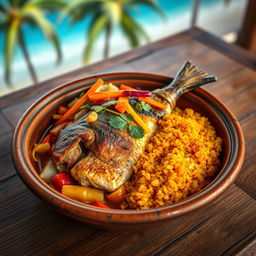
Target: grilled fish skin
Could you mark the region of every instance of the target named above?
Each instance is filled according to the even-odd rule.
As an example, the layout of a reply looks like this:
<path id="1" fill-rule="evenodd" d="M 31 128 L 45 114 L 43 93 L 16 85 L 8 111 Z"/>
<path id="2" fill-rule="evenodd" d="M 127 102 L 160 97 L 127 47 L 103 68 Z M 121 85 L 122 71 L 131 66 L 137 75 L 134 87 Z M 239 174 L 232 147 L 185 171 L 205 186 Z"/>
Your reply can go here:
<path id="1" fill-rule="evenodd" d="M 198 71 L 196 67 L 187 61 L 181 68 L 171 83 L 171 84 L 162 89 L 153 90 L 153 97 L 167 105 L 167 109 L 164 111 L 154 108 L 150 113 L 146 112 L 138 113 L 152 131 L 140 139 L 136 139 L 130 136 L 126 131 L 122 131 L 112 128 L 109 124 L 109 119 L 112 115 L 111 113 L 102 111 L 98 113 L 98 120 L 92 123 L 88 123 L 84 120 L 89 113 L 73 124 L 66 127 L 59 136 L 52 150 L 52 157 L 55 164 L 60 171 L 64 166 L 70 170 L 72 177 L 82 185 L 87 186 L 93 186 L 110 192 L 116 189 L 127 181 L 130 177 L 132 173 L 132 167 L 137 161 L 139 157 L 144 150 L 146 144 L 155 132 L 157 128 L 157 121 L 164 115 L 171 112 L 179 96 L 188 91 L 203 84 L 216 81 L 216 78 L 211 76 L 204 72 Z M 88 155 L 82 159 L 78 161 L 79 157 L 77 153 L 77 147 L 82 143 L 89 151 Z M 130 104 L 134 107 L 137 102 L 135 98 L 130 98 Z"/>

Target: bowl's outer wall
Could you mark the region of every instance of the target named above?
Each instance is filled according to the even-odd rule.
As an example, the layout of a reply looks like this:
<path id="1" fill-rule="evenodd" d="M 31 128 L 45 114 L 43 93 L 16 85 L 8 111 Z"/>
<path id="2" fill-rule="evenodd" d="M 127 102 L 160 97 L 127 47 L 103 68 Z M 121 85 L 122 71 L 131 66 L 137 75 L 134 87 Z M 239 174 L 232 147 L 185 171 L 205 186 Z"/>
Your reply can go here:
<path id="1" fill-rule="evenodd" d="M 98 224 L 109 227 L 132 227 L 132 225 L 156 223 L 183 215 L 196 209 L 210 202 L 224 191 L 234 180 L 238 174 L 242 164 L 244 156 L 244 139 L 241 129 L 237 120 L 231 112 L 226 108 L 224 104 L 202 89 L 196 89 L 181 97 L 177 104 L 181 108 L 190 107 L 208 117 L 216 129 L 218 134 L 222 137 L 224 148 L 222 156 L 222 167 L 219 174 L 212 183 L 203 190 L 190 198 L 176 204 L 161 208 L 141 211 L 106 210 L 85 205 L 63 196 L 57 192 L 39 178 L 37 165 L 34 161 L 31 156 L 32 147 L 40 138 L 49 124 L 52 114 L 56 112 L 57 107 L 78 95 L 92 84 L 100 77 L 107 82 L 111 82 L 117 85 L 123 83 L 133 86 L 139 86 L 144 89 L 152 89 L 161 87 L 167 85 L 171 80 L 170 78 L 156 75 L 139 73 L 112 73 L 80 79 L 61 86 L 49 92 L 32 105 L 28 111 L 22 117 L 14 133 L 13 142 L 13 160 L 17 171 L 29 188 L 45 201 L 49 203 L 56 209 L 62 213 L 82 221 Z"/>

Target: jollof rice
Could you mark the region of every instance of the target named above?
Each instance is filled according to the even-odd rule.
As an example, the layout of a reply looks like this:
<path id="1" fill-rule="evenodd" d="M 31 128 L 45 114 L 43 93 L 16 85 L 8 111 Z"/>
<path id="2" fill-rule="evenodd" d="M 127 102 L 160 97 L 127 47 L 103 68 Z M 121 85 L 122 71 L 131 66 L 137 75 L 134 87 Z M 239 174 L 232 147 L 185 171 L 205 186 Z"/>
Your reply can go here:
<path id="1" fill-rule="evenodd" d="M 143 209 L 147 209 L 169 205 L 182 200 L 201 190 L 210 183 L 216 174 L 220 163 L 219 156 L 222 149 L 222 139 L 216 135 L 216 131 L 207 118 L 202 116 L 191 109 L 181 110 L 177 108 L 171 113 L 164 116 L 158 123 L 158 130 L 147 145 L 144 152 L 140 157 L 133 169 L 133 175 L 126 185 L 128 193 L 127 192 L 126 201 L 122 204 L 122 208 Z"/>

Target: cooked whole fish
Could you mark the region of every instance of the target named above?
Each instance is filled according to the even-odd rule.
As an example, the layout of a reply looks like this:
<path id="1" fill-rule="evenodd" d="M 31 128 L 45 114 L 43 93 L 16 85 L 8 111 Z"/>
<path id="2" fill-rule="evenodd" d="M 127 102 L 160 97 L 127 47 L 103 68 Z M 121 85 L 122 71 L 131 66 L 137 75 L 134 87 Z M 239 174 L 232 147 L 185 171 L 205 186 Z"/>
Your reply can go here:
<path id="1" fill-rule="evenodd" d="M 79 120 L 63 129 L 52 149 L 52 158 L 58 170 L 70 170 L 72 177 L 82 185 L 87 186 L 93 186 L 111 192 L 127 181 L 130 177 L 132 173 L 132 167 L 137 161 L 140 155 L 144 150 L 146 144 L 157 129 L 157 120 L 167 113 L 170 113 L 175 106 L 177 99 L 184 93 L 194 88 L 204 84 L 216 81 L 216 78 L 202 71 L 198 71 L 196 67 L 187 60 L 183 65 L 171 83 L 164 88 L 153 91 L 153 98 L 166 104 L 167 108 L 165 111 L 155 108 L 149 112 L 142 112 L 138 113 L 152 131 L 140 139 L 136 139 L 130 136 L 126 131 L 122 131 L 112 128 L 109 124 L 109 119 L 112 114 L 108 112 L 99 112 L 97 121 L 88 124 L 85 120 L 88 113 Z M 80 144 L 88 150 L 88 154 L 83 158 L 79 160 L 81 152 Z M 136 98 L 130 98 L 130 103 L 135 110 Z"/>

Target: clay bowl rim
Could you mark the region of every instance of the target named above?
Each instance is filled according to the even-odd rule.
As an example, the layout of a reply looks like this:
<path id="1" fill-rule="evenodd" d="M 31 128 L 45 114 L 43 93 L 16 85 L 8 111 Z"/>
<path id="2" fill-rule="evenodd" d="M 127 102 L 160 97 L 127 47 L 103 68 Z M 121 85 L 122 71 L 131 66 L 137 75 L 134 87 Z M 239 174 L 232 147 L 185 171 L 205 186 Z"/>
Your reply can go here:
<path id="1" fill-rule="evenodd" d="M 15 167 L 18 173 L 26 185 L 39 197 L 50 204 L 62 213 L 83 221 L 109 224 L 114 223 L 121 224 L 153 222 L 179 216 L 192 211 L 210 202 L 222 193 L 233 183 L 241 168 L 244 159 L 245 145 L 243 133 L 238 121 L 225 104 L 202 88 L 198 88 L 189 93 L 195 95 L 198 100 L 203 97 L 208 100 L 208 108 L 214 109 L 218 116 L 221 112 L 221 118 L 226 126 L 228 121 L 233 127 L 225 126 L 229 133 L 231 150 L 228 158 L 219 175 L 206 188 L 186 199 L 182 201 L 168 206 L 145 210 L 136 210 L 104 209 L 84 204 L 66 197 L 57 192 L 46 183 L 40 179 L 37 172 L 29 160 L 29 153 L 26 147 L 26 136 L 30 126 L 26 125 L 33 122 L 32 118 L 36 118 L 44 106 L 42 106 L 49 98 L 53 101 L 51 97 L 55 95 L 54 99 L 62 97 L 69 98 L 68 93 L 75 88 L 79 88 L 83 90 L 100 78 L 106 81 L 111 80 L 116 77 L 120 79 L 130 78 L 141 79 L 148 82 L 153 81 L 157 81 L 163 84 L 170 82 L 172 78 L 166 76 L 147 73 L 133 72 L 116 72 L 82 77 L 63 84 L 53 89 L 46 93 L 33 103 L 20 119 L 14 132 L 12 144 L 12 156 Z M 233 151 L 233 159 L 229 158 Z M 230 128 L 233 128 L 233 135 Z M 231 137 L 235 135 L 235 138 Z"/>

